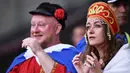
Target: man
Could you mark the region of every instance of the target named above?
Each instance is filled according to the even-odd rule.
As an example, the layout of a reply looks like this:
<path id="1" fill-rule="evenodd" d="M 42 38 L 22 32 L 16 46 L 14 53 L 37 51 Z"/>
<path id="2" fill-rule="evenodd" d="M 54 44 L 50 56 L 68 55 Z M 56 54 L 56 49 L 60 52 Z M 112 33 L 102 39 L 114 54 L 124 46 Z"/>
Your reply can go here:
<path id="1" fill-rule="evenodd" d="M 118 34 L 116 34 L 116 38 L 119 38 L 124 44 L 129 43 L 130 43 L 130 38 L 129 34 L 125 32 L 125 28 L 127 27 L 124 27 L 128 24 L 128 20 L 129 6 L 129 0 L 105 0 L 108 4 L 112 10 L 113 10 L 116 15 L 120 30 Z M 80 40 L 80 41 L 76 46 L 76 47 L 79 51 L 83 52 L 86 46 L 87 42 L 86 37 L 85 39 L 86 35 L 85 37 Z"/>
<path id="2" fill-rule="evenodd" d="M 79 26 L 75 26 L 72 31 L 72 39 L 71 37 L 72 41 L 72 43 L 75 47 L 76 45 L 83 37 L 86 31 L 86 27 L 83 25 L 77 25 Z"/>
<path id="3" fill-rule="evenodd" d="M 41 3 L 36 9 L 36 10 L 28 12 L 32 15 L 31 24 L 30 37 L 24 39 L 22 44 L 22 48 L 27 48 L 27 51 L 23 53 L 17 57 L 15 59 L 11 65 L 8 69 L 6 73 L 66 73 L 70 72 L 72 73 L 76 73 L 75 69 L 73 66 L 71 61 L 74 55 L 78 53 L 74 47 L 70 45 L 66 44 L 62 44 L 59 39 L 59 35 L 61 30 L 65 28 L 65 21 L 67 18 L 67 16 L 65 10 L 60 6 L 56 4 L 52 4 L 48 3 L 44 2 L 46 3 Z"/>
<path id="4" fill-rule="evenodd" d="M 129 43 L 130 43 L 130 39 L 129 35 L 125 32 L 126 25 L 128 24 L 128 19 L 129 13 L 128 15 L 129 11 L 129 0 L 108 0 L 107 2 L 110 7 L 114 12 L 116 15 L 117 19 L 120 29 L 119 33 L 116 35 L 116 38 L 122 39 L 124 42 L 124 44 Z"/>

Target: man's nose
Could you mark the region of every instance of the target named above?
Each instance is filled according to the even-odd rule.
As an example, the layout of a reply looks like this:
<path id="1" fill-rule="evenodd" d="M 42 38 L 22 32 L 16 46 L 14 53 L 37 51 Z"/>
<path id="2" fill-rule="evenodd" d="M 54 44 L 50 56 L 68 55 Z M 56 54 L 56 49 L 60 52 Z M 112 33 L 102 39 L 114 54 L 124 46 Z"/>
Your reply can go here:
<path id="1" fill-rule="evenodd" d="M 39 30 L 39 29 L 38 25 L 35 25 L 33 29 L 34 32 L 38 32 Z"/>

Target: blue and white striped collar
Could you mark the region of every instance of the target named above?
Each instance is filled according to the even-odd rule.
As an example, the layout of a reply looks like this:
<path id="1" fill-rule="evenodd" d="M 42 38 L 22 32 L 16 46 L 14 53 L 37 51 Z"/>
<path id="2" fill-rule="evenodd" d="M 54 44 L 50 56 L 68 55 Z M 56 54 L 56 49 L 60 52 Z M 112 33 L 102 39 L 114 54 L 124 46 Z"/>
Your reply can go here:
<path id="1" fill-rule="evenodd" d="M 59 43 L 61 44 L 54 45 L 43 50 L 47 53 L 52 53 L 54 51 L 60 52 L 62 49 L 70 49 L 70 47 L 74 47 L 74 46 L 67 44 L 63 44 Z M 40 64 L 37 57 L 32 51 L 30 47 L 27 47 L 27 51 L 25 52 L 24 57 L 27 59 L 31 58 L 33 55 L 35 57 L 37 62 L 39 63 L 37 64 Z"/>

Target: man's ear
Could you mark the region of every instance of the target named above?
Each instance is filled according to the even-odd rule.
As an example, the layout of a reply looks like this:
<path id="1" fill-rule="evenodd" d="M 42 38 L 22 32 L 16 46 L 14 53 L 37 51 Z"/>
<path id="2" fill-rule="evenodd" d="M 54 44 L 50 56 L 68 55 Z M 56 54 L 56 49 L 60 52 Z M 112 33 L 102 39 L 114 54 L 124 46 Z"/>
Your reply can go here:
<path id="1" fill-rule="evenodd" d="M 62 26 L 59 22 L 56 26 L 56 34 L 59 34 L 62 28 Z"/>

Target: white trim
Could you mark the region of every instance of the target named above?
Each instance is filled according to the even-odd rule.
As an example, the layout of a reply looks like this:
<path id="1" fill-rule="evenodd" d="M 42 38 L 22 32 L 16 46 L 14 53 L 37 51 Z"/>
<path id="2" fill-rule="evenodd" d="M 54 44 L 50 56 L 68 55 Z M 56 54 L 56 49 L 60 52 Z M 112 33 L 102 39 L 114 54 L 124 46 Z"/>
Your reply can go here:
<path id="1" fill-rule="evenodd" d="M 107 3 L 112 3 L 118 1 L 116 0 L 108 0 Z"/>
<path id="2" fill-rule="evenodd" d="M 44 51 L 48 53 L 52 53 L 54 51 L 58 51 L 59 52 L 63 49 L 71 49 L 68 47 L 74 47 L 74 46 L 66 44 L 58 44 L 53 46 L 52 46 L 45 49 Z"/>
<path id="3" fill-rule="evenodd" d="M 54 51 L 58 51 L 59 52 L 63 49 L 71 49 L 68 47 L 74 47 L 74 46 L 67 44 L 58 44 L 53 46 L 52 46 L 45 49 L 43 50 L 47 53 L 52 53 Z M 27 46 L 27 50 L 24 55 L 25 59 L 28 59 L 32 57 L 33 55 L 36 59 L 36 60 L 40 66 L 40 62 L 38 60 L 37 56 L 34 54 L 29 46 Z"/>

